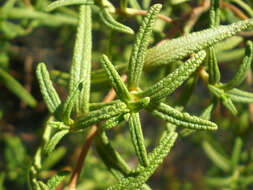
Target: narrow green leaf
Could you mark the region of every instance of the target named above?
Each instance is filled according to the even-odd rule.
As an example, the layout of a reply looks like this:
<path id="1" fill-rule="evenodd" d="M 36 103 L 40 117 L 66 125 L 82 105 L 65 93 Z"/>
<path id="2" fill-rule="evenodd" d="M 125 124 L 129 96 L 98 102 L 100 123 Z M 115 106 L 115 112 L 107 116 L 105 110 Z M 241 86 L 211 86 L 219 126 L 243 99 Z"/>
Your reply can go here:
<path id="1" fill-rule="evenodd" d="M 147 97 L 147 96 L 151 98 L 151 103 L 153 102 L 157 102 L 163 98 L 164 98 L 169 95 L 177 88 L 187 79 L 188 79 L 191 74 L 195 71 L 202 62 L 204 59 L 206 55 L 205 51 L 201 51 L 199 52 L 189 59 L 183 64 L 178 67 L 174 72 L 168 75 L 157 83 L 146 90 L 137 94 L 135 94 L 139 97 Z"/>
<path id="2" fill-rule="evenodd" d="M 145 66 L 157 66 L 167 64 L 183 58 L 191 54 L 199 51 L 205 48 L 213 45 L 220 41 L 225 39 L 234 35 L 238 32 L 245 30 L 253 25 L 253 19 L 249 19 L 247 20 L 241 21 L 225 26 L 221 26 L 197 32 L 195 32 L 185 36 L 170 40 L 160 45 L 154 47 L 148 50 L 145 61 Z"/>
<path id="3" fill-rule="evenodd" d="M 217 102 L 218 101 L 213 100 L 203 111 L 200 116 L 201 119 L 210 120 L 211 118 L 212 113 L 214 110 L 215 106 Z M 181 130 L 179 134 L 181 135 L 179 136 L 186 137 L 190 135 L 195 132 L 197 131 L 193 129 L 191 129 L 185 128 Z"/>
<path id="4" fill-rule="evenodd" d="M 226 83 L 220 86 L 224 89 L 231 89 L 240 85 L 243 81 L 247 75 L 248 71 L 249 71 L 252 60 L 253 49 L 253 45 L 251 41 L 247 41 L 246 49 L 245 51 L 245 55 L 243 59 L 242 63 L 239 68 L 236 74 L 232 80 L 227 83 Z"/>
<path id="5" fill-rule="evenodd" d="M 231 160 L 231 165 L 233 169 L 234 172 L 237 169 L 240 159 L 242 149 L 243 143 L 242 139 L 239 137 L 238 136 L 235 140 L 234 147 L 233 145 L 233 150 Z"/>
<path id="6" fill-rule="evenodd" d="M 157 166 L 161 165 L 157 163 L 162 163 L 163 159 L 166 157 L 169 152 L 171 147 L 173 146 L 176 139 L 178 135 L 175 131 L 172 131 L 170 132 L 166 130 L 162 136 L 164 138 L 161 138 L 159 145 L 148 155 L 148 159 L 150 163 L 150 165 L 156 164 Z"/>
<path id="7" fill-rule="evenodd" d="M 37 102 L 31 94 L 17 81 L 9 74 L 4 70 L 1 67 L 0 70 L 0 76 L 1 82 L 3 82 L 6 87 L 17 96 L 22 100 L 28 104 L 29 106 L 34 107 L 36 106 Z"/>
<path id="8" fill-rule="evenodd" d="M 173 132 L 168 134 L 161 140 L 161 141 L 159 145 L 150 153 L 148 159 L 150 163 L 148 167 L 144 167 L 139 165 L 140 168 L 142 168 L 141 172 L 136 175 L 123 178 L 116 184 L 109 187 L 105 190 L 134 190 L 140 188 L 149 178 L 155 171 L 157 167 L 161 164 L 163 160 L 167 155 L 171 148 L 174 144 L 177 137 L 177 133 Z"/>
<path id="9" fill-rule="evenodd" d="M 212 46 L 208 48 L 208 65 L 209 79 L 209 83 L 212 84 L 218 83 L 220 80 L 220 73 L 217 60 L 216 57 L 216 55 L 213 47 Z"/>
<path id="10" fill-rule="evenodd" d="M 67 150 L 68 149 L 63 146 L 61 146 L 59 147 L 52 152 L 49 157 L 48 157 L 43 160 L 42 169 L 43 170 L 48 170 L 52 168 L 57 163 L 62 159 L 64 159 L 64 155 L 66 154 Z"/>
<path id="11" fill-rule="evenodd" d="M 214 46 L 215 52 L 216 53 L 229 50 L 233 49 L 238 46 L 242 41 L 243 43 L 243 37 L 239 36 L 233 36 L 229 38 L 226 38 L 228 39 L 222 41 L 218 43 Z"/>
<path id="12" fill-rule="evenodd" d="M 148 9 L 150 5 L 151 1 L 152 0 L 143 0 L 142 3 L 142 5 L 144 9 Z"/>
<path id="13" fill-rule="evenodd" d="M 120 114 L 123 114 L 129 112 L 129 111 L 127 108 L 126 104 L 122 103 L 118 103 L 116 104 L 110 105 L 102 108 L 98 110 L 89 112 L 89 113 L 82 115 L 76 118 L 75 122 L 72 127 L 73 132 L 74 131 L 78 131 L 86 128 L 92 125 L 93 124 L 100 122 L 100 121 L 109 119 Z"/>
<path id="14" fill-rule="evenodd" d="M 154 4 L 149 10 L 146 17 L 144 19 L 138 33 L 136 37 L 135 43 L 132 50 L 129 64 L 128 73 L 128 86 L 130 89 L 134 89 L 138 87 L 138 83 L 140 78 L 144 63 L 144 60 L 146 52 L 149 43 L 151 32 L 152 34 L 152 27 L 155 21 L 156 17 L 156 16 L 160 11 L 163 5 L 159 4 Z"/>
<path id="15" fill-rule="evenodd" d="M 43 98 L 49 110 L 52 114 L 54 114 L 61 103 L 61 101 L 55 89 L 54 88 L 45 64 L 43 63 L 39 63 L 36 70 L 36 74 L 38 79 L 42 95 L 43 95 Z"/>
<path id="16" fill-rule="evenodd" d="M 205 140 L 202 144 L 204 150 L 208 156 L 213 162 L 215 165 L 221 169 L 226 172 L 230 170 L 231 169 L 230 166 L 230 160 L 226 159 L 224 156 L 219 153 L 206 141 Z"/>
<path id="17" fill-rule="evenodd" d="M 213 47 L 214 46 L 210 46 L 207 51 L 208 51 L 208 63 L 209 79 L 209 83 L 212 84 L 218 83 L 220 80 L 220 73 L 217 60 L 215 51 Z M 209 20 L 210 20 L 209 24 L 210 28 L 213 28 L 219 26 L 220 22 L 220 9 L 219 11 L 220 0 L 211 0 L 211 4 L 209 12 Z"/>
<path id="18" fill-rule="evenodd" d="M 91 14 L 91 9 L 89 5 L 81 5 L 80 8 L 78 25 L 75 44 L 74 51 L 73 59 L 70 72 L 69 91 L 69 92 L 73 91 L 76 86 L 79 82 L 83 80 L 85 84 L 85 88 L 82 89 L 78 96 L 76 103 L 74 107 L 75 113 L 78 115 L 88 112 L 89 108 L 90 90 L 90 83 L 91 61 L 92 38 L 91 31 L 92 27 Z"/>
<path id="19" fill-rule="evenodd" d="M 76 87 L 73 91 L 71 91 L 69 96 L 67 98 L 64 104 L 63 103 L 63 107 L 61 111 L 60 116 L 61 120 L 67 125 L 70 125 L 72 123 L 71 119 L 70 115 L 71 117 L 71 112 L 74 105 L 77 99 L 77 97 L 79 93 L 82 89 L 84 84 L 83 84 L 82 80 Z"/>
<path id="20" fill-rule="evenodd" d="M 131 137 L 132 142 L 134 146 L 136 154 L 138 158 L 140 164 L 146 167 L 147 165 L 148 167 L 149 163 L 147 157 L 147 152 L 145 146 L 144 139 L 141 126 L 139 115 L 139 113 L 131 113 L 131 115 L 128 122 L 129 122 L 129 126 Z"/>
<path id="21" fill-rule="evenodd" d="M 109 170 L 110 171 L 115 170 L 122 174 L 124 176 L 130 173 L 131 170 L 127 164 L 121 156 L 114 148 L 107 137 L 105 132 L 102 132 L 102 133 L 96 136 L 95 139 L 95 143 L 96 149 L 100 157 L 108 168 Z M 114 177 L 119 178 L 122 176 L 119 177 L 117 176 Z M 113 173 L 114 175 L 117 173 Z"/>
<path id="22" fill-rule="evenodd" d="M 229 62 L 242 59 L 244 55 L 245 51 L 245 49 L 243 48 L 237 48 L 233 50 L 232 50 L 217 52 L 217 59 L 219 63 L 222 62 L 220 63 L 225 62 Z"/>
<path id="23" fill-rule="evenodd" d="M 68 133 L 69 133 L 69 130 L 62 130 L 57 132 L 56 132 L 49 141 L 43 148 L 43 152 L 45 155 L 49 155 L 55 148 L 56 146 L 63 137 Z"/>
<path id="24" fill-rule="evenodd" d="M 210 28 L 213 28 L 219 25 L 220 23 L 220 9 L 219 11 L 220 0 L 211 0 L 211 4 L 209 12 L 209 16 L 210 22 L 209 24 Z"/>
<path id="25" fill-rule="evenodd" d="M 129 0 L 129 3 L 132 8 L 136 9 L 141 10 L 141 6 L 139 4 L 137 0 Z"/>
<path id="26" fill-rule="evenodd" d="M 42 181 L 38 181 L 38 185 L 40 187 L 40 189 L 38 189 L 38 190 L 50 190 L 47 185 L 43 182 Z M 37 189 L 36 190 L 37 190 Z"/>
<path id="27" fill-rule="evenodd" d="M 221 100 L 223 104 L 233 115 L 237 115 L 238 112 L 232 101 L 230 97 L 225 96 L 221 96 Z"/>
<path id="28" fill-rule="evenodd" d="M 129 27 L 122 24 L 118 22 L 111 16 L 107 7 L 103 7 L 100 13 L 100 15 L 99 13 L 101 19 L 105 25 L 113 30 L 120 32 L 126 33 L 129 34 L 134 34 L 134 31 Z"/>
<path id="29" fill-rule="evenodd" d="M 213 112 L 216 106 L 217 102 L 217 100 L 212 100 L 210 104 L 205 108 L 207 109 L 204 109 L 200 116 L 200 118 L 208 120 L 210 120 Z"/>
<path id="30" fill-rule="evenodd" d="M 51 70 L 50 72 L 50 76 L 53 81 L 58 84 L 62 86 L 67 87 L 69 83 L 69 73 L 64 72 L 57 70 Z"/>
<path id="31" fill-rule="evenodd" d="M 227 92 L 227 93 L 231 99 L 231 100 L 235 102 L 248 103 L 253 103 L 253 93 L 248 92 L 244 91 L 234 88 L 235 89 L 232 89 L 228 91 Z"/>
<path id="32" fill-rule="evenodd" d="M 78 5 L 91 5 L 95 3 L 91 0 L 70 0 L 72 1 L 66 0 L 58 0 L 56 1 L 55 1 L 47 6 L 45 9 L 45 11 L 49 12 L 61 7 L 65 6 Z"/>
<path id="33" fill-rule="evenodd" d="M 66 171 L 63 171 L 59 173 L 54 176 L 48 180 L 47 184 L 48 188 L 48 190 L 55 190 L 58 185 L 64 180 L 66 176 L 68 176 L 70 172 Z"/>
<path id="34" fill-rule="evenodd" d="M 37 174 L 38 172 L 38 170 L 40 170 L 42 166 L 42 160 L 41 147 L 39 147 L 36 152 L 34 158 L 33 165 L 35 168 L 35 172 L 34 170 L 35 173 L 33 174 Z"/>
<path id="35" fill-rule="evenodd" d="M 8 18 L 13 19 L 36 19 L 38 20 L 40 24 L 51 26 L 51 27 L 60 26 L 63 24 L 75 25 L 77 24 L 77 20 L 76 18 L 72 16 L 68 16 L 65 14 L 53 14 L 55 15 L 50 14 L 35 10 L 36 9 L 29 9 L 25 8 L 13 7 L 12 9 L 7 12 L 8 16 Z"/>
<path id="36" fill-rule="evenodd" d="M 124 121 L 124 115 L 118 115 L 116 116 L 111 118 L 106 121 L 105 122 L 101 129 L 102 130 L 108 130 L 116 126 L 121 122 Z"/>
<path id="37" fill-rule="evenodd" d="M 150 112 L 150 113 L 160 118 L 173 124 L 177 126 L 180 126 L 192 129 L 207 130 L 215 130 L 217 129 L 217 125 L 214 123 L 210 121 L 202 119 L 196 116 L 191 116 L 190 114 L 181 112 L 163 103 L 161 103 L 148 111 Z"/>
<path id="38" fill-rule="evenodd" d="M 208 85 L 208 89 L 217 97 L 221 100 L 222 104 L 234 115 L 236 115 L 238 113 L 236 108 L 235 107 L 233 103 L 230 95 L 225 92 L 224 91 L 224 90 L 217 87 L 213 85 Z"/>
<path id="39" fill-rule="evenodd" d="M 215 186 L 216 188 L 221 187 L 223 188 L 232 184 L 234 179 L 230 177 L 207 177 L 205 180 L 207 184 L 211 186 Z"/>
<path id="40" fill-rule="evenodd" d="M 125 85 L 121 80 L 120 76 L 110 61 L 106 55 L 103 55 L 102 57 L 102 61 L 104 68 L 106 71 L 112 83 L 112 85 L 116 93 L 122 101 L 126 102 L 132 99 L 130 93 L 129 94 L 128 90 Z"/>

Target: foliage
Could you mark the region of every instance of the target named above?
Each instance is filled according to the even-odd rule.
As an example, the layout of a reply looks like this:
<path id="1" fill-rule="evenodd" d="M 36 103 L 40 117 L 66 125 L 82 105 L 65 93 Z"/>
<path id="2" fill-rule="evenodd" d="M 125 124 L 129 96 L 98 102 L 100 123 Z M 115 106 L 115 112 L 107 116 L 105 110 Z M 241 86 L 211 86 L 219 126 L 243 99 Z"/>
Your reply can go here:
<path id="1" fill-rule="evenodd" d="M 35 71 L 40 93 L 48 111 L 47 117 L 43 116 L 43 132 L 34 129 L 35 137 L 42 136 L 41 142 L 36 151 L 22 142 L 21 135 L 14 135 L 9 131 L 1 134 L 1 142 L 4 147 L 2 152 L 4 156 L 0 161 L 4 163 L 3 170 L 0 174 L 0 189 L 10 189 L 6 184 L 14 182 L 12 188 L 37 190 L 72 189 L 105 189 L 110 190 L 141 189 L 145 190 L 156 189 L 149 179 L 162 169 L 158 167 L 170 159 L 171 167 L 175 167 L 172 160 L 177 160 L 175 154 L 180 148 L 180 143 L 194 143 L 206 153 L 201 155 L 206 163 L 210 160 L 208 171 L 199 177 L 199 183 L 190 180 L 185 183 L 175 174 L 164 172 L 165 181 L 158 188 L 183 189 L 249 189 L 253 187 L 252 169 L 253 159 L 250 137 L 252 131 L 250 127 L 252 111 L 253 95 L 251 91 L 251 68 L 253 49 L 252 39 L 253 17 L 252 2 L 239 0 L 206 0 L 193 2 L 181 0 L 172 0 L 164 1 L 163 5 L 151 1 L 121 0 L 118 4 L 113 1 L 103 0 L 58 0 L 51 2 L 47 0 L 27 0 L 23 1 L 7 0 L 1 4 L 0 13 L 0 54 L 0 78 L 5 87 L 36 111 L 39 107 L 38 102 L 16 79 L 8 73 L 13 55 L 15 40 L 33 35 L 34 30 L 54 30 L 61 41 L 74 49 L 69 72 L 57 70 L 48 71 L 49 63 L 39 62 Z M 227 82 L 222 82 L 226 75 L 225 71 L 235 73 Z M 193 156 L 193 153 L 182 150 L 183 157 Z M 177 17 L 181 16 L 188 9 L 190 13 L 177 21 Z M 73 150 L 73 146 L 84 143 L 82 139 L 86 139 L 83 146 Z M 152 129 L 148 128 L 150 114 L 152 122 Z M 233 66 L 238 60 L 242 60 L 240 66 Z M 186 168 L 186 163 L 179 160 L 179 164 Z M 137 30 L 134 24 L 135 20 L 140 25 Z M 5 114 L 2 118 L 3 126 L 6 121 Z M 71 39 L 75 30 L 75 40 Z M 201 114 L 188 114 L 196 111 Z M 168 29 L 172 32 L 165 36 Z M 246 90 L 245 78 L 249 89 Z M 166 125 L 160 128 L 155 125 Z M 64 95 L 59 89 L 66 91 Z M 166 158 L 171 150 L 170 158 Z M 197 14 L 196 8 L 201 9 Z M 193 8 L 201 2 L 199 7 Z M 223 138 L 218 137 L 223 134 Z"/>

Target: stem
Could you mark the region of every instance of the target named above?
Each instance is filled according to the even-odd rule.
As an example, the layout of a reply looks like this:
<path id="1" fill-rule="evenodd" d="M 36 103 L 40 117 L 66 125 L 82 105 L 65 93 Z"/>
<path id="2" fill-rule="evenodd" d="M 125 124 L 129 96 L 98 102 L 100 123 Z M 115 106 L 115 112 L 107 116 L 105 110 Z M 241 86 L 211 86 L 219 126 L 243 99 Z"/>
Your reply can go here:
<path id="1" fill-rule="evenodd" d="M 92 141 L 95 136 L 97 132 L 97 125 L 93 125 L 90 129 L 83 145 L 82 150 L 79 157 L 76 167 L 71 177 L 70 182 L 68 186 L 68 189 L 71 190 L 75 190 L 76 188 L 77 182 L 81 172 L 82 167 L 88 151 Z"/>
<path id="2" fill-rule="evenodd" d="M 230 0 L 233 2 L 237 4 L 238 5 L 247 12 L 250 16 L 251 17 L 253 17 L 253 9 L 252 11 L 251 7 L 241 0 Z"/>

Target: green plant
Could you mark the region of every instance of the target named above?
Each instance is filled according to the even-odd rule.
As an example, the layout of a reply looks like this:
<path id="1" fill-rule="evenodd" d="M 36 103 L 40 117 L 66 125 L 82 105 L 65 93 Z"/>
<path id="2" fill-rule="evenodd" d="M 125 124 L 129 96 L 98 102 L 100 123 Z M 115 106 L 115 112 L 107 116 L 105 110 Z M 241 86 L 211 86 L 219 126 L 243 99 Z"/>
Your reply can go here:
<path id="1" fill-rule="evenodd" d="M 234 115 L 239 114 L 233 102 L 248 103 L 253 103 L 253 93 L 238 89 L 250 70 L 252 60 L 253 46 L 251 41 L 247 40 L 245 51 L 241 65 L 235 75 L 230 81 L 222 83 L 219 65 L 219 55 L 228 54 L 229 59 L 233 60 L 230 49 L 242 42 L 242 38 L 233 36 L 242 31 L 252 29 L 253 25 L 253 19 L 242 20 L 226 25 L 220 25 L 220 0 L 212 0 L 209 10 L 209 28 L 201 31 L 189 33 L 184 36 L 169 40 L 148 49 L 157 17 L 165 19 L 159 12 L 163 9 L 161 4 L 155 4 L 151 6 L 145 16 L 141 21 L 141 25 L 137 32 L 128 63 L 114 64 L 113 53 L 109 51 L 99 56 L 103 69 L 92 70 L 92 37 L 93 12 L 99 13 L 100 21 L 111 30 L 129 35 L 134 35 L 134 30 L 127 26 L 115 20 L 111 14 L 115 13 L 125 17 L 138 14 L 138 2 L 133 0 L 121 0 L 119 9 L 115 8 L 112 3 L 106 0 L 59 0 L 51 3 L 46 2 L 43 9 L 48 12 L 58 9 L 70 13 L 64 6 L 78 5 L 78 19 L 64 15 L 51 14 L 33 10 L 26 11 L 20 8 L 10 8 L 9 12 L 5 11 L 4 15 L 13 18 L 31 16 L 36 19 L 38 25 L 60 25 L 64 23 L 77 25 L 74 49 L 71 67 L 69 73 L 62 72 L 58 70 L 48 71 L 45 63 L 39 63 L 36 69 L 36 74 L 44 101 L 50 113 L 49 117 L 45 124 L 41 145 L 37 150 L 29 170 L 28 181 L 30 190 L 53 190 L 62 184 L 73 190 L 82 188 L 82 184 L 77 185 L 80 177 L 82 168 L 89 167 L 89 163 L 101 172 L 101 179 L 108 175 L 100 162 L 93 159 L 87 160 L 87 166 L 84 161 L 93 141 L 94 148 L 106 167 L 116 179 L 105 188 L 102 183 L 100 189 L 116 190 L 151 189 L 146 181 L 151 177 L 173 147 L 178 136 L 187 137 L 194 133 L 197 137 L 195 141 L 200 143 L 207 155 L 219 169 L 226 173 L 227 178 L 222 177 L 207 177 L 205 181 L 211 186 L 216 183 L 225 188 L 235 189 L 241 187 L 246 188 L 253 183 L 252 177 L 246 174 L 252 170 L 239 168 L 240 155 L 242 144 L 240 137 L 236 139 L 231 160 L 228 159 L 212 146 L 212 137 L 210 133 L 218 129 L 218 125 L 210 119 L 220 102 Z M 71 134 L 78 135 L 78 133 L 86 138 L 84 145 L 75 169 L 70 176 L 70 171 L 62 171 L 46 180 L 41 176 L 45 171 L 56 163 L 66 150 L 56 148 L 60 141 Z M 128 147 L 132 146 L 138 161 L 137 167 L 131 168 L 123 157 L 113 145 L 113 139 L 108 136 L 107 131 L 117 126 L 122 126 L 126 123 L 128 123 L 130 138 L 126 138 Z M 167 123 L 162 132 L 159 143 L 155 146 L 151 152 L 147 151 L 140 114 L 144 110 Z M 199 78 L 201 78 L 210 95 L 208 99 L 208 104 L 200 116 L 192 115 L 185 111 L 186 105 L 194 93 L 194 89 Z M 91 101 L 93 93 L 91 86 L 102 83 L 112 87 L 104 101 L 95 103 Z M 65 87 L 69 94 L 63 102 L 54 86 L 53 81 Z M 184 87 L 173 107 L 168 97 L 184 84 Z M 239 1 L 235 1 L 251 15 L 252 11 L 246 4 Z M 143 1 L 143 7 L 149 7 L 151 1 Z M 158 72 L 158 79 L 152 79 L 153 72 Z M 167 1 L 173 4 L 180 4 L 184 2 L 172 1 Z M 13 85 L 13 79 L 5 79 Z M 91 180 L 96 181 L 95 177 L 91 174 Z M 54 156 L 58 159 L 51 161 Z M 16 1 L 7 1 L 12 4 Z M 225 15 L 228 21 L 230 16 Z M 11 145 L 10 140 L 5 141 Z M 189 31 L 188 25 L 185 31 Z M 18 89 L 17 94 L 22 91 Z M 127 75 L 126 84 L 124 81 Z M 0 76 L 4 76 L 0 71 Z M 6 7 L 10 6 L 6 3 Z"/>

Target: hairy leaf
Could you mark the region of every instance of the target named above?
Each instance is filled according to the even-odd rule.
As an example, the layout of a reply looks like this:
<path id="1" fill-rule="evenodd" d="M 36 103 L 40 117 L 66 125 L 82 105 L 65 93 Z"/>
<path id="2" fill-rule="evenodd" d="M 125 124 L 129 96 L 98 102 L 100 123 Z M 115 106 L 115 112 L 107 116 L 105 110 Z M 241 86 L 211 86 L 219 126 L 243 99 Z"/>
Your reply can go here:
<path id="1" fill-rule="evenodd" d="M 224 90 L 217 87 L 213 85 L 208 85 L 208 89 L 217 97 L 218 97 L 226 108 L 234 115 L 236 115 L 238 113 L 231 99 L 231 96 L 224 91 Z"/>
<path id="2" fill-rule="evenodd" d="M 124 121 L 124 115 L 118 115 L 116 116 L 111 118 L 106 121 L 105 122 L 101 129 L 102 130 L 107 130 L 112 128 L 116 126 L 121 122 Z"/>
<path id="3" fill-rule="evenodd" d="M 131 90 L 137 87 L 140 78 L 144 63 L 144 60 L 147 48 L 149 43 L 150 37 L 152 31 L 152 27 L 156 18 L 156 16 L 159 12 L 162 7 L 162 5 L 160 4 L 156 4 L 151 7 L 143 21 L 138 33 L 136 37 L 136 40 L 132 50 L 129 65 L 128 74 L 129 72 L 128 79 L 128 86 Z"/>
<path id="4" fill-rule="evenodd" d="M 147 157 L 147 152 L 146 150 L 143 136 L 142 131 L 139 115 L 139 113 L 131 113 L 130 117 L 128 123 L 129 121 L 129 126 L 131 137 L 132 142 L 134 146 L 136 154 L 141 165 L 146 166 L 150 165 L 149 164 Z"/>
<path id="5" fill-rule="evenodd" d="M 45 64 L 43 63 L 39 63 L 36 70 L 36 74 L 40 85 L 40 89 L 43 96 L 43 98 L 49 110 L 53 115 L 59 106 L 60 106 L 61 102 L 61 101 L 55 89 L 54 88 Z"/>
<path id="6" fill-rule="evenodd" d="M 239 68 L 236 74 L 232 80 L 227 83 L 226 83 L 220 86 L 224 89 L 231 89 L 238 86 L 242 83 L 246 76 L 250 68 L 250 67 L 252 60 L 253 49 L 253 45 L 251 41 L 248 41 L 247 44 L 245 52 L 245 55 L 243 59 L 242 63 Z"/>
<path id="7" fill-rule="evenodd" d="M 38 185 L 40 187 L 40 189 L 38 189 L 38 190 L 50 190 L 47 185 L 43 182 L 42 181 L 38 181 Z M 37 189 L 36 190 L 37 190 Z"/>
<path id="8" fill-rule="evenodd" d="M 238 112 L 232 101 L 230 97 L 225 96 L 221 96 L 221 100 L 223 104 L 233 115 L 237 115 Z"/>
<path id="9" fill-rule="evenodd" d="M 205 48 L 213 45 L 220 41 L 225 39 L 234 35 L 238 32 L 245 30 L 253 25 L 253 19 L 247 19 L 249 20 L 239 21 L 230 25 L 225 26 L 221 26 L 197 32 L 195 32 L 185 36 L 170 40 L 160 45 L 154 47 L 148 50 L 145 61 L 145 66 L 155 66 L 167 64 L 177 60 L 179 60 L 191 54 L 199 51 Z"/>
<path id="10" fill-rule="evenodd" d="M 229 38 L 226 38 L 228 39 L 222 41 L 219 43 L 218 43 L 214 46 L 216 54 L 217 53 L 233 49 L 239 45 L 243 40 L 243 38 L 239 36 L 233 36 Z"/>
<path id="11" fill-rule="evenodd" d="M 161 164 L 163 160 L 170 150 L 174 143 L 177 137 L 177 133 L 174 132 L 167 134 L 161 141 L 159 145 L 150 153 L 149 160 L 150 163 L 148 167 L 140 167 L 143 168 L 139 174 L 135 176 L 131 176 L 124 178 L 122 178 L 118 183 L 107 188 L 107 190 L 135 190 L 141 187 L 155 171 L 157 167 Z"/>
<path id="12" fill-rule="evenodd" d="M 101 19 L 105 25 L 113 30 L 129 34 L 134 34 L 134 31 L 129 27 L 122 24 L 118 22 L 111 16 L 107 7 L 105 7 L 101 10 L 100 15 L 99 13 Z"/>
<path id="13" fill-rule="evenodd" d="M 103 120 L 109 119 L 120 114 L 126 113 L 130 111 L 127 108 L 126 104 L 122 103 L 118 103 L 116 104 L 107 106 L 95 111 L 92 111 L 86 114 L 77 117 L 72 127 L 73 132 L 74 131 L 78 131 L 86 128 L 90 126 Z"/>
<path id="14" fill-rule="evenodd" d="M 62 130 L 57 132 L 51 137 L 53 138 L 50 138 L 49 142 L 45 145 L 43 149 L 43 153 L 46 155 L 48 155 L 54 150 L 56 146 L 63 137 L 68 133 L 69 133 L 69 130 Z"/>
<path id="15" fill-rule="evenodd" d="M 201 119 L 210 120 L 211 117 L 214 110 L 215 106 L 217 102 L 216 103 L 216 99 L 212 101 L 211 104 L 208 105 L 202 112 L 200 116 Z M 181 130 L 179 134 L 181 135 L 179 136 L 185 137 L 190 135 L 195 132 L 196 132 L 196 130 L 192 129 L 185 128 Z"/>
<path id="16" fill-rule="evenodd" d="M 149 110 L 152 114 L 162 119 L 178 126 L 180 126 L 192 129 L 209 130 L 215 130 L 217 129 L 217 125 L 214 123 L 210 121 L 202 119 L 196 116 L 192 116 L 187 113 L 184 113 L 177 110 L 163 103 L 161 103 L 155 107 L 154 108 Z"/>
<path id="17" fill-rule="evenodd" d="M 59 173 L 54 176 L 48 180 L 47 185 L 49 190 L 55 190 L 58 185 L 62 182 L 67 175 L 69 175 L 69 172 L 67 171 L 63 171 Z"/>
<path id="18" fill-rule="evenodd" d="M 121 80 L 120 76 L 106 55 L 103 55 L 102 59 L 103 65 L 111 81 L 112 81 L 112 85 L 116 93 L 119 97 L 121 100 L 126 102 L 132 99 L 130 94 L 127 89 L 125 85 Z"/>
<path id="19" fill-rule="evenodd" d="M 76 87 L 73 91 L 71 91 L 69 96 L 67 98 L 64 104 L 63 103 L 63 108 L 62 108 L 60 117 L 63 122 L 68 125 L 72 124 L 71 123 L 71 119 L 70 117 L 72 109 L 77 99 L 77 97 L 79 93 L 82 89 L 84 84 L 83 84 L 82 80 Z"/>
<path id="20" fill-rule="evenodd" d="M 216 57 L 216 55 L 213 47 L 212 46 L 208 48 L 208 63 L 209 79 L 209 83 L 212 84 L 218 83 L 220 80 L 220 73 L 217 60 Z"/>
<path id="21" fill-rule="evenodd" d="M 80 8 L 78 25 L 74 50 L 73 58 L 73 62 L 71 66 L 70 75 L 69 88 L 69 92 L 73 91 L 76 86 L 79 82 L 83 80 L 85 84 L 85 88 L 82 89 L 78 96 L 75 107 L 74 108 L 76 112 L 76 114 L 80 115 L 82 113 L 88 112 L 89 108 L 90 90 L 90 83 L 91 61 L 91 56 L 92 40 L 91 29 L 92 25 L 91 16 L 91 9 L 89 5 L 81 5 Z"/>
<path id="22" fill-rule="evenodd" d="M 63 146 L 61 146 L 59 147 L 52 152 L 51 152 L 50 156 L 44 159 L 43 162 L 42 166 L 42 170 L 48 170 L 52 168 L 57 163 L 61 160 L 62 160 L 66 157 L 63 156 L 66 154 L 67 150 L 68 149 Z"/>
<path id="23" fill-rule="evenodd" d="M 209 16 L 210 22 L 209 24 L 210 28 L 214 28 L 214 27 L 219 25 L 220 23 L 220 9 L 219 11 L 220 0 L 211 0 L 211 5 L 209 11 Z"/>
<path id="24" fill-rule="evenodd" d="M 227 92 L 227 93 L 231 99 L 231 100 L 235 102 L 248 103 L 253 103 L 253 93 L 248 92 L 244 91 L 234 88 L 235 89 L 232 89 L 228 91 Z"/>
<path id="25" fill-rule="evenodd" d="M 147 96 L 151 98 L 151 103 L 156 102 L 169 95 L 177 88 L 187 79 L 188 79 L 191 74 L 195 71 L 202 62 L 204 59 L 206 55 L 205 51 L 201 51 L 199 52 L 189 59 L 183 64 L 178 67 L 174 72 L 168 75 L 157 83 L 146 90 L 138 94 L 135 94 L 139 97 L 147 97 Z"/>

